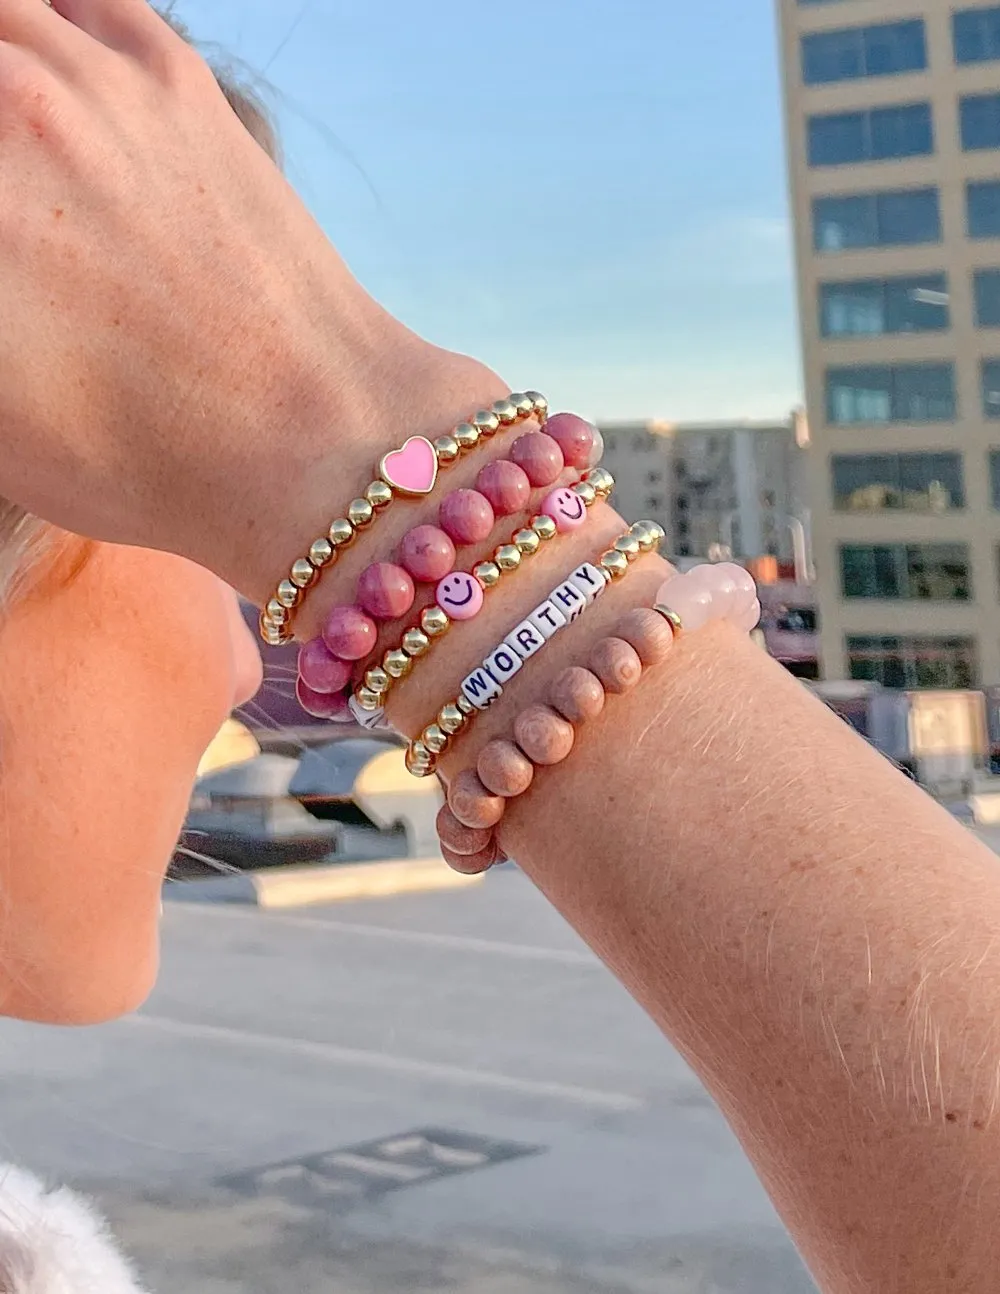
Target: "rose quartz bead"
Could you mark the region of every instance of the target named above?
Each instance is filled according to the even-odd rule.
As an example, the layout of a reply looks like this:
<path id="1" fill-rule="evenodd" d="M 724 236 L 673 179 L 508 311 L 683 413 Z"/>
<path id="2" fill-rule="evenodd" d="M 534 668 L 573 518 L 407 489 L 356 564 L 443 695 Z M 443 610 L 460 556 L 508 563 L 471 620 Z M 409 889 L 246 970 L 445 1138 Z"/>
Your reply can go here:
<path id="1" fill-rule="evenodd" d="M 350 723 L 354 721 L 348 706 L 347 693 L 324 694 L 312 691 L 300 677 L 296 682 L 296 696 L 303 710 L 314 717 L 340 723 Z"/>
<path id="2" fill-rule="evenodd" d="M 467 856 L 479 853 L 489 848 L 493 838 L 492 828 L 472 829 L 459 822 L 448 805 L 443 805 L 437 816 L 436 823 L 437 832 L 441 843 L 447 847 L 455 854 Z"/>
<path id="3" fill-rule="evenodd" d="M 628 692 L 638 683 L 642 673 L 642 662 L 636 651 L 629 643 L 618 637 L 610 637 L 599 640 L 590 652 L 589 667 L 599 679 L 607 693 L 619 695 Z"/>
<path id="4" fill-rule="evenodd" d="M 321 637 L 306 643 L 300 648 L 298 658 L 298 672 L 305 686 L 315 693 L 331 694 L 343 691 L 351 677 L 351 663 L 333 655 Z"/>
<path id="5" fill-rule="evenodd" d="M 560 413 L 548 418 L 545 429 L 546 433 L 559 444 L 566 465 L 579 468 L 587 468 L 594 465 L 591 461 L 598 433 L 596 428 L 582 418 L 570 413 Z"/>
<path id="6" fill-rule="evenodd" d="M 467 769 L 460 772 L 450 785 L 448 792 L 448 803 L 456 818 L 466 826 L 473 828 L 490 828 L 496 825 L 503 816 L 505 805 L 504 799 L 489 792 L 475 772 Z"/>
<path id="7" fill-rule="evenodd" d="M 477 489 L 487 498 L 497 516 L 512 515 L 527 509 L 531 488 L 530 482 L 524 470 L 515 463 L 498 459 L 484 467 L 479 473 L 476 483 Z"/>
<path id="8" fill-rule="evenodd" d="M 524 435 L 515 440 L 511 446 L 510 459 L 524 471 L 533 487 L 543 487 L 551 485 L 558 479 L 565 466 L 564 458 L 558 442 L 544 432 L 538 432 Z"/>
<path id="9" fill-rule="evenodd" d="M 598 716 L 605 706 L 605 691 L 600 681 L 590 670 L 577 666 L 572 666 L 563 670 L 554 680 L 550 694 L 553 707 L 570 723 L 581 724 Z"/>
<path id="10" fill-rule="evenodd" d="M 691 579 L 686 575 L 678 575 L 662 586 L 655 601 L 668 607 L 680 616 L 684 632 L 694 632 L 702 628 L 714 618 L 712 591 L 707 585 Z"/>
<path id="11" fill-rule="evenodd" d="M 542 705 L 534 705 L 521 712 L 514 723 L 514 736 L 525 755 L 537 766 L 550 766 L 562 762 L 572 750 L 575 739 L 575 729 L 553 709 Z"/>
<path id="12" fill-rule="evenodd" d="M 409 573 L 401 567 L 391 563 L 379 562 L 368 566 L 359 579 L 357 595 L 360 606 L 376 620 L 392 620 L 404 616 L 412 607 L 415 597 L 415 588 Z"/>
<path id="13" fill-rule="evenodd" d="M 741 612 L 739 616 L 734 622 L 737 628 L 744 632 L 749 633 L 758 627 L 761 616 L 761 603 L 755 598 L 754 603 L 747 609 Z"/>
<path id="14" fill-rule="evenodd" d="M 488 790 L 505 798 L 514 798 L 524 793 L 531 785 L 534 775 L 534 765 L 512 741 L 501 739 L 493 739 L 480 752 L 477 764 L 478 775 Z"/>
<path id="15" fill-rule="evenodd" d="M 401 564 L 415 581 L 434 584 L 454 568 L 456 552 L 452 539 L 441 529 L 432 525 L 421 525 L 408 532 L 402 542 L 400 549 Z"/>
<path id="16" fill-rule="evenodd" d="M 456 544 L 467 545 L 482 542 L 490 535 L 495 525 L 496 517 L 490 501 L 479 491 L 470 489 L 458 489 L 442 501 L 439 513 L 440 524 Z"/>
<path id="17" fill-rule="evenodd" d="M 733 581 L 736 586 L 736 592 L 733 599 L 734 611 L 739 612 L 749 609 L 757 599 L 757 587 L 752 575 L 744 568 L 734 563 L 721 563 L 718 569 L 725 572 Z"/>
<path id="18" fill-rule="evenodd" d="M 673 630 L 664 618 L 648 607 L 638 607 L 627 613 L 618 624 L 616 632 L 619 637 L 631 645 L 638 655 L 644 668 L 658 664 L 666 657 L 674 642 Z"/>
<path id="19" fill-rule="evenodd" d="M 327 646 L 334 655 L 348 661 L 362 660 L 376 648 L 378 633 L 375 623 L 357 606 L 338 606 L 331 611 L 322 630 L 322 636 Z"/>
<path id="20" fill-rule="evenodd" d="M 462 875 L 475 876 L 485 873 L 498 863 L 505 861 L 497 845 L 494 841 L 484 851 L 468 856 L 459 854 L 442 844 L 441 853 L 445 861 L 451 869 Z"/>
<path id="21" fill-rule="evenodd" d="M 583 526 L 587 519 L 587 510 L 582 498 L 571 489 L 564 487 L 552 491 L 546 496 L 540 507 L 541 514 L 551 517 L 554 521 L 559 532 L 564 533 L 576 530 Z"/>

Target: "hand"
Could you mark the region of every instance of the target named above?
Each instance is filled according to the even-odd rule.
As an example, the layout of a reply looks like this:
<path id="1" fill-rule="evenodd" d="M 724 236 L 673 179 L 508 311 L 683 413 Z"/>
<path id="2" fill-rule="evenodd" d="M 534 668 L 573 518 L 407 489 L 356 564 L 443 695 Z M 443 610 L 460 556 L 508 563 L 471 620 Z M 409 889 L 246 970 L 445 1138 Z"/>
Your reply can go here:
<path id="1" fill-rule="evenodd" d="M 447 425 L 496 389 L 496 379 L 468 361 L 434 350 L 407 331 L 364 294 L 270 160 L 239 124 L 205 63 L 141 0 L 0 0 L 0 427 L 0 492 L 65 528 L 99 538 L 173 550 L 201 562 L 259 600 L 306 537 L 320 533 L 356 463 L 375 456 L 366 439 L 376 426 L 382 447 L 416 423 Z"/>

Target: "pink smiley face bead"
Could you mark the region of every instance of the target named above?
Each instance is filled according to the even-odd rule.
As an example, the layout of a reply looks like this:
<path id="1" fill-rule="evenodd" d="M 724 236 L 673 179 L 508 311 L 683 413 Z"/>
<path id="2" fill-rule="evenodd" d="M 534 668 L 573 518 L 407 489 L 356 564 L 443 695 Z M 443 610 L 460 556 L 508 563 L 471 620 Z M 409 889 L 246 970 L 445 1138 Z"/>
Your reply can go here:
<path id="1" fill-rule="evenodd" d="M 583 499 L 571 489 L 563 487 L 550 492 L 543 501 L 540 511 L 553 519 L 559 532 L 564 533 L 578 529 L 585 523 L 587 510 Z"/>
<path id="2" fill-rule="evenodd" d="M 441 580 L 437 587 L 436 594 L 437 605 L 446 612 L 450 619 L 458 621 L 471 620 L 481 611 L 484 601 L 484 593 L 479 581 L 466 572 L 455 571 Z"/>

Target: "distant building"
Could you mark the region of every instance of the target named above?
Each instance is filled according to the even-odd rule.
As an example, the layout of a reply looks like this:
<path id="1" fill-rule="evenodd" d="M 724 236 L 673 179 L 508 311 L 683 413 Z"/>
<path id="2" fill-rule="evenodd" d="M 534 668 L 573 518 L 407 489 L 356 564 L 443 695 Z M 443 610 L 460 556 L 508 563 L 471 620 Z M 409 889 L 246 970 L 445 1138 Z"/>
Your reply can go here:
<path id="1" fill-rule="evenodd" d="M 728 552 L 739 561 L 770 555 L 784 562 L 794 560 L 793 522 L 801 518 L 806 434 L 804 419 L 793 415 L 787 421 L 771 423 L 673 423 L 657 421 L 602 424 L 606 465 L 616 479 L 615 506 L 629 519 L 646 518 L 658 521 L 667 531 L 666 551 L 675 558 L 703 557 Z"/>

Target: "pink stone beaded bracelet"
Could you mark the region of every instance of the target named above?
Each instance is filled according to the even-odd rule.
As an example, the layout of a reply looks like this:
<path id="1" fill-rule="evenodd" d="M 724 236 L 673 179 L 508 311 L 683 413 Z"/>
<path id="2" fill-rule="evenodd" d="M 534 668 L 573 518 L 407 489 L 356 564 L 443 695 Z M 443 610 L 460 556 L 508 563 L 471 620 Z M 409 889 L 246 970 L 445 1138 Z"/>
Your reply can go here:
<path id="1" fill-rule="evenodd" d="M 463 682 L 459 695 L 440 709 L 435 721 L 425 728 L 418 739 L 410 742 L 405 757 L 407 769 L 417 778 L 434 774 L 438 759 L 459 735 L 468 730 L 478 713 L 490 707 L 503 693 L 505 684 L 520 671 L 524 663 L 542 649 L 559 630 L 575 620 L 593 604 L 610 582 L 625 576 L 631 563 L 643 553 L 656 551 L 664 537 L 664 530 L 656 522 L 642 521 L 633 524 L 595 564 L 585 563 L 577 566 L 564 581 L 557 585 L 547 599 L 509 633 L 504 639 Z"/>
<path id="2" fill-rule="evenodd" d="M 500 430 L 518 426 L 532 418 L 544 427 L 549 406 L 544 396 L 537 392 L 515 393 L 474 416 L 434 442 L 422 436 L 411 436 L 402 447 L 384 455 L 377 466 L 375 478 L 361 495 L 350 503 L 346 515 L 333 521 L 326 534 L 313 541 L 306 556 L 296 560 L 260 614 L 260 634 L 266 643 L 276 646 L 292 641 L 294 615 L 309 590 L 315 585 L 323 571 L 336 563 L 339 550 L 347 546 L 399 497 L 422 498 L 433 491 L 440 469 L 448 467 L 463 454 Z"/>
<path id="3" fill-rule="evenodd" d="M 612 636 L 599 640 L 590 651 L 587 667 L 569 666 L 554 678 L 546 703 L 529 706 L 515 720 L 512 739 L 498 738 L 488 742 L 479 755 L 476 770 L 463 770 L 448 787 L 448 801 L 438 815 L 438 828 L 444 859 L 457 871 L 476 875 L 504 859 L 494 834 L 510 800 L 524 793 L 531 786 L 537 768 L 556 765 L 568 757 L 576 741 L 576 729 L 601 714 L 608 696 L 626 693 L 637 685 L 644 670 L 662 663 L 679 634 L 697 630 L 713 620 L 728 620 L 741 631 L 750 632 L 759 622 L 760 608 L 753 579 L 743 568 L 728 564 L 698 566 L 684 575 L 676 575 L 660 587 L 653 609 L 638 607 L 625 615 Z"/>

